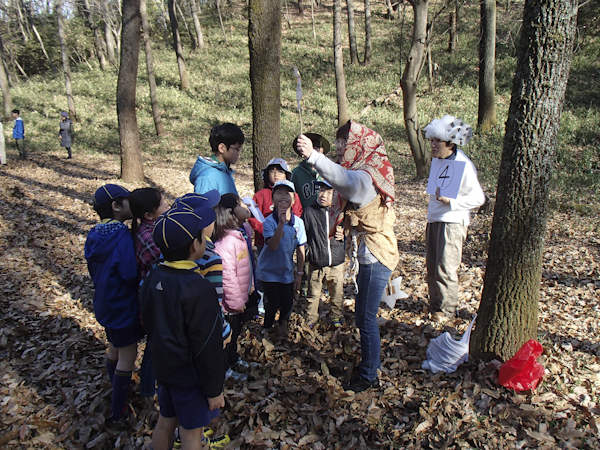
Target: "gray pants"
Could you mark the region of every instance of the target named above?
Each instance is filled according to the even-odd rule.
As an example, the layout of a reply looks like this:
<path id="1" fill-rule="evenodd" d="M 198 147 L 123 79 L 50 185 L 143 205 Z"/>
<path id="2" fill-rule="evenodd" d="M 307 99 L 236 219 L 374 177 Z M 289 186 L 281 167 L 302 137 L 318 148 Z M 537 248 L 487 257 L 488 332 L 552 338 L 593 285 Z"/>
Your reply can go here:
<path id="1" fill-rule="evenodd" d="M 26 154 L 25 143 L 24 139 L 15 139 L 17 148 L 20 154 L 20 158 L 21 160 L 25 160 L 26 158 Z"/>
<path id="2" fill-rule="evenodd" d="M 426 258 L 427 278 L 430 300 L 430 312 L 432 313 L 440 311 L 447 315 L 453 315 L 458 305 L 458 271 L 462 258 L 462 247 L 467 235 L 467 227 L 461 224 L 453 223 L 433 222 L 427 224 L 426 235 Z"/>

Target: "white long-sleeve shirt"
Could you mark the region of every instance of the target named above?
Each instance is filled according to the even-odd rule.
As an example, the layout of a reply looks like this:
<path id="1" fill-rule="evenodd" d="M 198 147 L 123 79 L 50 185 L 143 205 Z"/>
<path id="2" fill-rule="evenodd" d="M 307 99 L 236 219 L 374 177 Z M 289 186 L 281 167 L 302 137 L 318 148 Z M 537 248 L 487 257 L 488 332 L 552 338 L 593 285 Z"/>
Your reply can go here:
<path id="1" fill-rule="evenodd" d="M 456 161 L 462 161 L 466 162 L 463 176 L 457 198 L 451 199 L 449 204 L 437 200 L 435 195 L 430 195 L 427 218 L 428 222 L 458 223 L 468 227 L 470 220 L 470 210 L 482 205 L 485 200 L 485 195 L 478 181 L 476 168 L 468 157 L 459 149 L 457 149 Z"/>

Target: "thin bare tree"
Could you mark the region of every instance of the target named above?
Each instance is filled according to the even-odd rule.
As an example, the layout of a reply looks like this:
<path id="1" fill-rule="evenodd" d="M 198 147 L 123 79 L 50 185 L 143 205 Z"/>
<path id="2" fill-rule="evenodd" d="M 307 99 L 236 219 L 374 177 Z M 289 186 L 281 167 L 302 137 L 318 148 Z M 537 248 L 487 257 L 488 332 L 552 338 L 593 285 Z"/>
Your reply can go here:
<path id="1" fill-rule="evenodd" d="M 69 110 L 69 117 L 73 122 L 77 122 L 77 118 L 73 94 L 71 72 L 69 57 L 66 40 L 64 19 L 62 9 L 62 0 L 55 0 L 55 10 L 57 17 L 58 36 L 60 44 L 62 64 L 65 80 L 65 84 L 68 108 Z"/>
<path id="2" fill-rule="evenodd" d="M 94 42 L 96 53 L 100 66 L 101 70 L 105 71 L 107 67 L 106 52 L 105 47 L 106 45 L 104 40 L 93 16 L 89 1 L 90 0 L 83 0 L 77 3 L 82 16 L 85 20 L 87 25 L 92 31 L 94 35 Z"/>
<path id="3" fill-rule="evenodd" d="M 495 54 L 496 32 L 496 0 L 482 0 L 480 8 L 481 17 L 480 28 L 479 55 L 479 90 L 478 121 L 477 130 L 481 133 L 487 133 L 496 123 L 495 82 Z"/>
<path id="4" fill-rule="evenodd" d="M 196 34 L 196 40 L 197 48 L 201 50 L 204 49 L 205 45 L 201 26 L 198 15 L 198 11 L 197 0 L 190 0 L 190 4 L 192 15 L 194 25 Z"/>
<path id="5" fill-rule="evenodd" d="M 180 78 L 180 89 L 185 91 L 189 89 L 189 80 L 184 57 L 183 56 L 183 49 L 179 32 L 178 23 L 175 12 L 174 0 L 168 0 L 168 8 L 173 38 L 173 46 L 176 55 Z"/>
<path id="6" fill-rule="evenodd" d="M 364 59 L 363 63 L 366 65 L 371 63 L 372 59 L 372 40 L 371 17 L 371 13 L 370 0 L 364 0 L 365 14 L 365 50 Z"/>
<path id="7" fill-rule="evenodd" d="M 334 60 L 336 84 L 336 92 L 338 111 L 338 126 L 341 126 L 347 122 L 349 118 L 347 103 L 347 95 L 345 81 L 343 58 L 341 30 L 342 14 L 341 0 L 334 0 L 334 12 L 333 16 L 334 26 Z"/>
<path id="8" fill-rule="evenodd" d="M 346 0 L 347 8 L 348 26 L 349 46 L 350 50 L 351 64 L 357 64 L 359 63 L 357 46 L 357 42 L 355 26 L 355 20 L 354 7 L 353 0 Z"/>

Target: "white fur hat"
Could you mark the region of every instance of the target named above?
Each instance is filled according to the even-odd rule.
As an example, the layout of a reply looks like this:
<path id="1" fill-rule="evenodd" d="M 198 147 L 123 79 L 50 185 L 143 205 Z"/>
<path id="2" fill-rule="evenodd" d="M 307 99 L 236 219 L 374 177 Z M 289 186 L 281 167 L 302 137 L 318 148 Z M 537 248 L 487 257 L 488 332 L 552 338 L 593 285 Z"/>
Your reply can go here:
<path id="1" fill-rule="evenodd" d="M 435 119 L 428 125 L 424 128 L 425 132 L 425 137 L 428 139 L 435 138 L 461 146 L 468 144 L 473 134 L 472 128 L 468 125 L 464 123 L 459 119 L 450 115 L 446 115 L 440 119 Z"/>

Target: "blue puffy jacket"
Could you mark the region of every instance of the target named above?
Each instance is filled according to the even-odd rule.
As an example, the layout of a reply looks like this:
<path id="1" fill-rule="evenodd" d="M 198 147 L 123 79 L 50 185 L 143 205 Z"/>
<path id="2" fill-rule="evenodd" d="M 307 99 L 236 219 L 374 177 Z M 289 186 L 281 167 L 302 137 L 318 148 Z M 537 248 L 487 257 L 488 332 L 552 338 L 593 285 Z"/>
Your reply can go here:
<path id="1" fill-rule="evenodd" d="M 128 227 L 121 222 L 114 220 L 96 225 L 89 233 L 85 245 L 85 256 L 88 264 L 88 268 L 93 281 L 95 290 L 93 302 L 95 315 L 99 323 L 105 327 L 116 329 L 122 329 L 139 323 L 139 310 L 137 276 L 137 269 L 134 242 Z"/>
<path id="2" fill-rule="evenodd" d="M 24 139 L 24 123 L 21 117 L 17 117 L 14 122 L 13 133 L 13 138 L 16 139 Z"/>
<path id="3" fill-rule="evenodd" d="M 194 193 L 203 194 L 214 189 L 218 190 L 221 196 L 227 193 L 231 193 L 238 194 L 233 177 L 234 171 L 224 163 L 215 160 L 198 156 L 197 160 L 190 173 L 190 181 L 194 186 Z"/>

